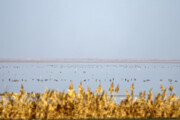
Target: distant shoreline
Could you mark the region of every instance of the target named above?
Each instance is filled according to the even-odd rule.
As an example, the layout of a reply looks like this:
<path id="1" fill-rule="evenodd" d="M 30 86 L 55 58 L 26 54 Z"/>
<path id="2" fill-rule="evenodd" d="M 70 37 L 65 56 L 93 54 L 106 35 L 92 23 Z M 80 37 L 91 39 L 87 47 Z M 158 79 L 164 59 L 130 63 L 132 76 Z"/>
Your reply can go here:
<path id="1" fill-rule="evenodd" d="M 19 59 L 9 58 L 11 59 L 7 58 L 9 59 L 0 59 L 0 63 L 180 63 L 180 59 L 101 59 L 85 58 L 70 58 L 54 59 Z"/>

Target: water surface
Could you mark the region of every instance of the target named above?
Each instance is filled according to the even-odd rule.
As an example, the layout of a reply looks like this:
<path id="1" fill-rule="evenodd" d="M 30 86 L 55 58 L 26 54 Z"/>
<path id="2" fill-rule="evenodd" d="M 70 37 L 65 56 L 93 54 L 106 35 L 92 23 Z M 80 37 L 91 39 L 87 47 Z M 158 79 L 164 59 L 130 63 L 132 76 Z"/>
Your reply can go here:
<path id="1" fill-rule="evenodd" d="M 93 93 L 100 83 L 103 89 L 107 91 L 111 83 L 114 82 L 115 87 L 118 83 L 120 87 L 120 95 L 125 95 L 125 89 L 129 89 L 131 84 L 134 83 L 135 87 L 135 94 L 137 94 L 141 91 L 148 91 L 153 87 L 153 93 L 156 94 L 160 91 L 160 83 L 163 83 L 164 87 L 169 87 L 170 84 L 172 84 L 174 88 L 174 92 L 180 97 L 180 64 L 178 63 L 0 63 L 0 93 L 1 93 L 7 90 L 11 92 L 18 92 L 20 88 L 21 84 L 23 84 L 26 91 L 29 92 L 44 92 L 45 88 L 57 89 L 61 91 L 67 90 L 71 80 L 73 81 L 75 90 L 79 91 L 78 90 L 78 86 L 81 81 L 85 89 L 89 85 Z"/>

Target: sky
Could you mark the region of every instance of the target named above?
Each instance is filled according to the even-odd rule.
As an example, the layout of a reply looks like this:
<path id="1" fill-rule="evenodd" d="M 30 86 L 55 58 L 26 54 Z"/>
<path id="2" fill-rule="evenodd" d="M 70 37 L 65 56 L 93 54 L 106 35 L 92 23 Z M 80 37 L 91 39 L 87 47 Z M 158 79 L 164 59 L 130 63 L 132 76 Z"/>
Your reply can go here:
<path id="1" fill-rule="evenodd" d="M 0 0 L 0 58 L 121 58 L 155 58 L 176 59 L 180 59 L 180 6 L 180 0 Z"/>

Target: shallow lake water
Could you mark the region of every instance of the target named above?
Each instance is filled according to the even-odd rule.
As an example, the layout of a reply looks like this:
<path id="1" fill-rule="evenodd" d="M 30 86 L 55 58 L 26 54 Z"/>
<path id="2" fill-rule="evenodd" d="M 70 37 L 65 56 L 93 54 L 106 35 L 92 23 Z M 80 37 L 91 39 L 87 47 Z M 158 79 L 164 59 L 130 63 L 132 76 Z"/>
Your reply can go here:
<path id="1" fill-rule="evenodd" d="M 167 89 L 171 83 L 174 89 L 173 92 L 180 96 L 180 64 L 176 63 L 0 63 L 0 94 L 7 90 L 11 92 L 18 92 L 22 83 L 27 92 L 44 92 L 46 87 L 51 89 L 55 89 L 60 91 L 67 90 L 71 79 L 73 82 L 75 91 L 78 91 L 78 86 L 81 81 L 85 90 L 88 84 L 94 93 L 99 84 L 103 85 L 102 86 L 103 90 L 108 91 L 110 84 L 114 81 L 115 88 L 119 83 L 120 91 L 117 95 L 125 95 L 125 88 L 130 92 L 130 87 L 132 83 L 134 83 L 135 95 L 139 95 L 139 92 L 144 90 L 148 92 L 152 87 L 154 96 L 160 91 L 160 84 L 161 82 Z"/>

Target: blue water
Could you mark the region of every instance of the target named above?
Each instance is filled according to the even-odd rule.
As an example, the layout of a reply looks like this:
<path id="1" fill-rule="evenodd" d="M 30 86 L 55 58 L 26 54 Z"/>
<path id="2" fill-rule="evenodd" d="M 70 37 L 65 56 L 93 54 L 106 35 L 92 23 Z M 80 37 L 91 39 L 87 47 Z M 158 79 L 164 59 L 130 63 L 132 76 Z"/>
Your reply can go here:
<path id="1" fill-rule="evenodd" d="M 125 95 L 125 89 L 129 89 L 132 83 L 134 83 L 135 93 L 137 96 L 139 92 L 144 90 L 148 92 L 152 87 L 154 95 L 160 92 L 160 81 L 167 89 L 171 83 L 174 88 L 174 92 L 180 97 L 180 64 L 172 63 L 0 63 L 0 93 L 1 93 L 7 90 L 11 92 L 18 92 L 20 88 L 21 84 L 23 84 L 26 91 L 29 92 L 44 92 L 45 88 L 57 89 L 61 91 L 67 90 L 71 80 L 73 81 L 74 87 L 77 92 L 78 90 L 78 86 L 81 81 L 85 90 L 88 84 L 94 93 L 99 84 L 101 84 L 103 89 L 107 92 L 111 82 L 114 82 L 115 87 L 119 83 L 120 91 L 119 95 Z"/>

